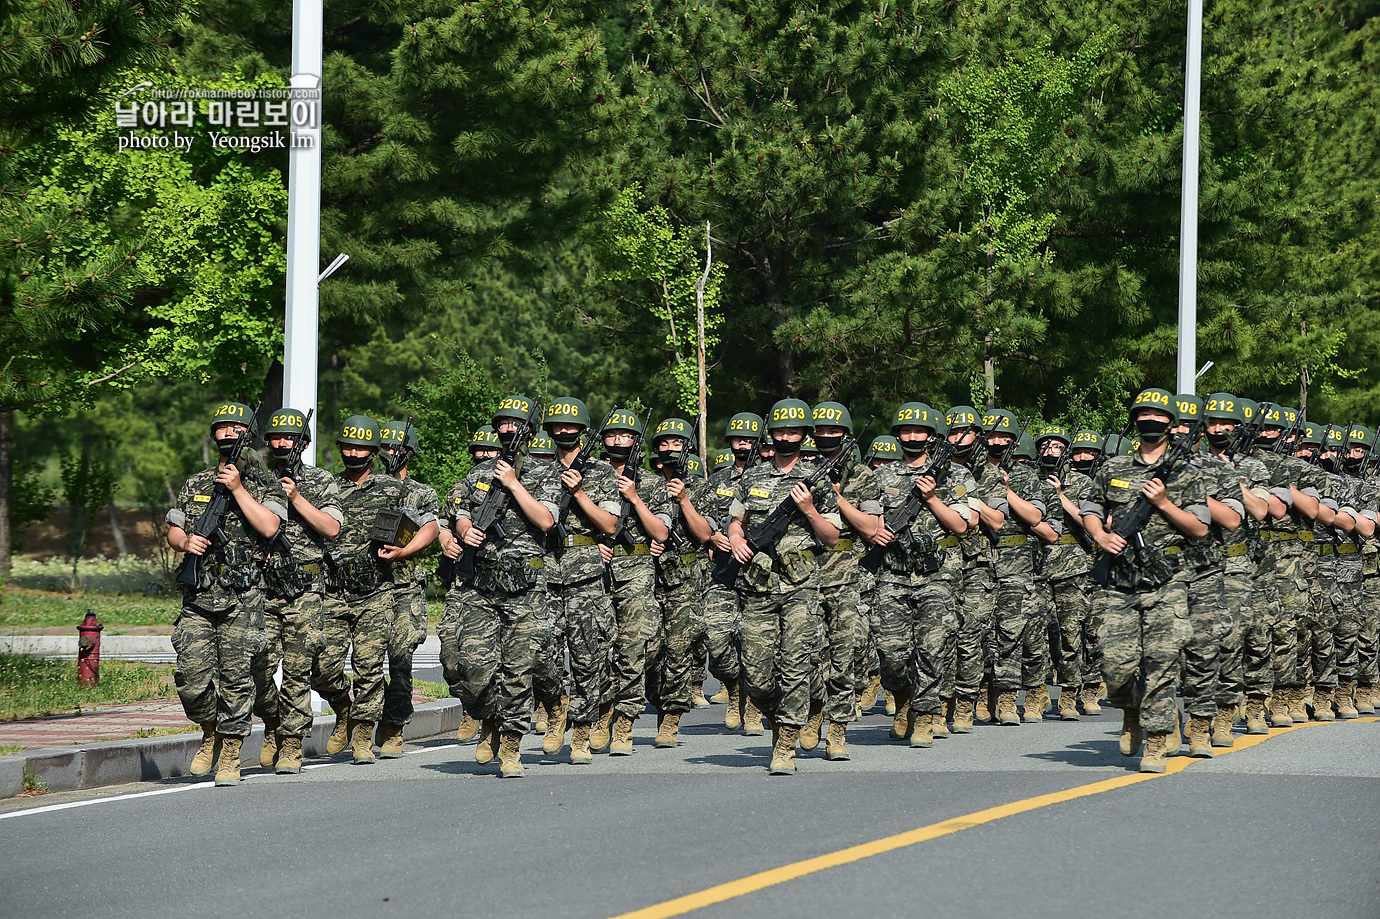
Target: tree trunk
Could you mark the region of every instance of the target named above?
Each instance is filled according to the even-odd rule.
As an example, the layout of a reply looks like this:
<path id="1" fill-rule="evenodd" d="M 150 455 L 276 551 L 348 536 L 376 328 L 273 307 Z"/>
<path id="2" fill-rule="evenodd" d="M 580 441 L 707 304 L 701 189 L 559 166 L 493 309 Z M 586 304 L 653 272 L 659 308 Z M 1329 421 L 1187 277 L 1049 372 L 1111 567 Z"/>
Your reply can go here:
<path id="1" fill-rule="evenodd" d="M 699 452 L 702 456 L 702 470 L 704 478 L 708 478 L 710 465 L 707 447 L 707 392 L 704 303 L 704 290 L 710 275 L 712 260 L 712 243 L 710 235 L 710 223 L 706 221 L 706 259 L 704 272 L 696 286 L 698 339 L 697 344 L 698 402 L 698 430 L 694 432 L 698 439 Z"/>
<path id="2" fill-rule="evenodd" d="M 0 411 L 0 579 L 9 577 L 11 569 L 12 536 L 11 525 L 12 514 L 13 446 L 12 430 L 13 424 L 13 410 Z"/>
<path id="3" fill-rule="evenodd" d="M 115 502 L 111 499 L 107 504 L 108 513 L 113 535 L 119 557 L 123 558 L 128 555 L 125 541 L 123 535 Z"/>
<path id="4" fill-rule="evenodd" d="M 258 437 L 255 444 L 265 442 L 263 437 L 272 414 L 283 406 L 284 386 L 284 367 L 280 360 L 274 359 L 268 368 L 260 395 L 259 410 L 256 416 Z M 300 408 L 304 414 L 311 406 Z"/>
<path id="5" fill-rule="evenodd" d="M 989 329 L 984 338 L 984 356 L 983 360 L 984 382 L 984 387 L 986 394 L 986 411 L 993 411 L 996 407 L 995 389 L 996 385 L 996 378 L 995 357 L 993 353 L 994 333 Z M 984 298 L 984 302 L 989 308 L 992 300 L 991 279 L 994 272 L 995 260 L 995 250 L 989 246 L 986 253 L 986 292 Z"/>

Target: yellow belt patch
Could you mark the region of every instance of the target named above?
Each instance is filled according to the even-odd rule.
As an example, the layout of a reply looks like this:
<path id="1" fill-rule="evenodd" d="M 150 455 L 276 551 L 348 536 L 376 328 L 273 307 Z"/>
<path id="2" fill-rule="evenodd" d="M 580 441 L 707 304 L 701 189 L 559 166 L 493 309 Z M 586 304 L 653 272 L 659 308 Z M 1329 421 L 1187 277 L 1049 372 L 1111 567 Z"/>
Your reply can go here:
<path id="1" fill-rule="evenodd" d="M 1127 480 L 1112 479 L 1109 483 L 1110 487 L 1126 488 L 1130 488 L 1130 484 Z"/>
<path id="2" fill-rule="evenodd" d="M 732 489 L 717 488 L 716 491 L 718 495 L 725 497 L 732 497 L 735 495 L 735 491 Z"/>
<path id="3" fill-rule="evenodd" d="M 208 495 L 194 495 L 192 501 L 199 503 L 209 503 L 212 498 Z"/>
<path id="4" fill-rule="evenodd" d="M 485 482 L 476 482 L 475 487 L 483 491 L 487 492 L 491 489 L 489 483 Z"/>
<path id="5" fill-rule="evenodd" d="M 767 499 L 771 497 L 770 491 L 764 489 L 752 488 L 749 491 L 750 496 Z"/>

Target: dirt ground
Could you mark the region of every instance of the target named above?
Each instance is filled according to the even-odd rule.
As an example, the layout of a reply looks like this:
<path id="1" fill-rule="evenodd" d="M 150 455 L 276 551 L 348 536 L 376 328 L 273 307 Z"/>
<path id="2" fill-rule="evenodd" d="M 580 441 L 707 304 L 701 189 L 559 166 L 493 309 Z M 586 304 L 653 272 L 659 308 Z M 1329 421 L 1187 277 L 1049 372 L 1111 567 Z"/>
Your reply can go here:
<path id="1" fill-rule="evenodd" d="M 71 523 L 70 510 L 64 507 L 50 515 L 46 520 L 18 531 L 16 553 L 30 556 L 42 560 L 54 557 L 66 557 Z M 164 534 L 161 527 L 156 531 L 145 510 L 137 507 L 119 507 L 117 510 L 127 552 L 132 555 L 148 558 L 156 555 Z M 98 513 L 84 557 L 104 556 L 108 558 L 117 558 L 119 553 L 107 512 Z"/>

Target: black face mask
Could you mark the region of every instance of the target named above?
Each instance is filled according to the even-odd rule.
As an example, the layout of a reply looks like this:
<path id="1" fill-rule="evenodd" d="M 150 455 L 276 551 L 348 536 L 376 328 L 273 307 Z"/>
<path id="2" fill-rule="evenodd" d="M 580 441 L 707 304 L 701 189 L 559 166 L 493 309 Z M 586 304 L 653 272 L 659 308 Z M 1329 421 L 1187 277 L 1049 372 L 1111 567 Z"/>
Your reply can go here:
<path id="1" fill-rule="evenodd" d="M 1085 474 L 1090 473 L 1096 461 L 1095 459 L 1082 460 L 1074 459 L 1070 461 L 1071 467 L 1076 471 Z"/>
<path id="2" fill-rule="evenodd" d="M 272 454 L 278 461 L 283 462 L 289 459 L 294 451 L 293 447 L 290 446 L 286 447 L 271 447 Z"/>
<path id="3" fill-rule="evenodd" d="M 731 452 L 737 462 L 747 462 L 754 452 L 752 447 L 741 449 L 733 449 Z"/>
<path id="4" fill-rule="evenodd" d="M 1038 459 L 1038 463 L 1040 467 L 1047 470 L 1051 470 L 1058 465 L 1062 457 L 1061 455 L 1041 454 Z"/>
<path id="5" fill-rule="evenodd" d="M 631 444 L 623 445 L 605 445 L 604 452 L 609 458 L 619 462 L 625 462 L 631 455 L 633 448 Z"/>
<path id="6" fill-rule="evenodd" d="M 958 442 L 954 442 L 953 447 L 954 455 L 961 460 L 969 456 L 974 450 L 978 442 L 976 438 L 972 441 L 966 444 L 961 443 L 962 437 Z"/>
<path id="7" fill-rule="evenodd" d="M 818 448 L 822 453 L 832 453 L 840 447 L 845 439 L 845 435 L 821 435 L 815 434 L 815 441 Z"/>
<path id="8" fill-rule="evenodd" d="M 1216 448 L 1224 448 L 1229 445 L 1234 436 L 1234 431 L 1227 431 L 1216 433 L 1208 432 L 1206 436 L 1210 445 Z"/>
<path id="9" fill-rule="evenodd" d="M 1343 468 L 1349 472 L 1355 472 L 1359 470 L 1365 461 L 1367 457 L 1355 457 L 1347 456 L 1342 463 Z"/>
<path id="10" fill-rule="evenodd" d="M 227 438 L 221 438 L 216 440 L 218 450 L 221 456 L 228 458 L 235 447 L 240 441 L 240 437 L 236 436 L 232 436 Z"/>
<path id="11" fill-rule="evenodd" d="M 924 440 L 914 441 L 900 440 L 901 449 L 903 454 L 908 457 L 915 457 L 923 455 L 927 452 L 929 443 L 928 438 Z"/>
<path id="12" fill-rule="evenodd" d="M 773 437 L 773 444 L 776 454 L 780 456 L 793 456 L 799 452 L 803 443 L 803 439 L 799 441 L 789 441 Z"/>
<path id="13" fill-rule="evenodd" d="M 1165 437 L 1170 428 L 1170 422 L 1141 418 L 1136 421 L 1135 426 L 1143 442 L 1157 442 Z"/>
<path id="14" fill-rule="evenodd" d="M 1282 433 L 1278 431 L 1273 431 L 1268 434 L 1262 431 L 1257 434 L 1255 443 L 1267 448 L 1273 448 Z"/>
<path id="15" fill-rule="evenodd" d="M 389 475 L 395 475 L 407 464 L 408 458 L 408 454 L 406 450 L 401 450 L 394 452 L 382 451 L 382 457 L 385 468 Z"/>
<path id="16" fill-rule="evenodd" d="M 506 449 L 511 445 L 516 435 L 516 431 L 497 431 L 496 436 L 503 448 Z"/>
<path id="17" fill-rule="evenodd" d="M 1337 466 L 1335 456 L 1328 456 L 1320 459 L 1319 464 L 1323 469 L 1329 472 L 1337 472 Z"/>
<path id="18" fill-rule="evenodd" d="M 655 452 L 653 461 L 663 466 L 669 466 L 678 460 L 680 455 L 680 451 L 662 449 Z"/>
<path id="19" fill-rule="evenodd" d="M 346 469 L 352 471 L 357 471 L 368 467 L 371 463 L 373 458 L 372 455 L 358 456 L 348 456 L 342 454 L 342 462 Z"/>
<path id="20" fill-rule="evenodd" d="M 558 448 L 565 450 L 571 449 L 579 445 L 581 438 L 581 432 L 573 432 L 575 433 L 552 434 L 551 436 Z"/>
<path id="21" fill-rule="evenodd" d="M 1000 459 L 1004 454 L 1008 447 L 1008 445 L 996 445 L 989 442 L 987 445 L 986 449 L 989 456 L 994 459 Z"/>

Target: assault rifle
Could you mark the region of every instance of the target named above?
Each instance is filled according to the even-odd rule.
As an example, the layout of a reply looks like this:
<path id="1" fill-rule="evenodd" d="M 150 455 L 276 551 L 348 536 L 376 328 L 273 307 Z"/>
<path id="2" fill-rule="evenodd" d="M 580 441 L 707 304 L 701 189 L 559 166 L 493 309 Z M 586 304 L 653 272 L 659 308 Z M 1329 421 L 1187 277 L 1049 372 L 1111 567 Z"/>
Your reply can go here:
<path id="1" fill-rule="evenodd" d="M 1273 446 L 1272 452 L 1278 455 L 1284 455 L 1286 452 L 1285 447 L 1290 438 L 1297 436 L 1302 422 L 1301 417 L 1301 413 L 1296 413 L 1295 419 L 1292 425 L 1286 430 L 1282 429 L 1280 435 Z M 1292 448 L 1287 452 L 1292 453 Z"/>
<path id="2" fill-rule="evenodd" d="M 1147 549 L 1142 531 L 1154 512 L 1154 506 L 1142 493 L 1131 509 L 1116 519 L 1112 532 L 1124 539 L 1128 548 L 1139 558 Z M 1181 438 L 1149 478 L 1157 479 L 1166 484 L 1173 480 L 1178 465 L 1192 456 L 1204 423 L 1201 417 L 1185 436 Z M 1110 581 L 1113 559 L 1119 556 L 1104 551 L 1090 572 L 1092 579 L 1105 587 Z"/>
<path id="3" fill-rule="evenodd" d="M 1021 441 L 1034 417 L 1033 415 L 1028 415 L 1023 423 L 1019 432 L 1007 446 L 998 465 L 1000 470 L 1009 471 L 1015 456 L 1015 452 L 1019 447 Z"/>
<path id="4" fill-rule="evenodd" d="M 885 516 L 884 525 L 889 532 L 896 534 L 907 530 L 927 505 L 917 488 L 912 488 L 906 500 Z M 921 471 L 920 477 L 932 477 L 938 486 L 946 480 L 955 446 L 945 439 L 938 439 L 934 457 L 927 467 Z M 859 561 L 860 566 L 874 575 L 879 568 L 887 547 L 873 545 Z"/>
<path id="5" fill-rule="evenodd" d="M 649 408 L 642 427 L 642 433 L 634 433 L 634 442 L 629 456 L 624 465 L 626 476 L 633 480 L 635 486 L 640 484 L 640 478 L 645 431 L 650 424 L 653 411 Z M 627 498 L 621 498 L 619 512 L 615 529 L 609 540 L 610 545 L 626 539 L 631 543 L 631 539 L 627 531 L 627 521 L 632 512 L 632 501 Z"/>
<path id="6" fill-rule="evenodd" d="M 233 500 L 229 488 L 218 481 L 215 485 L 206 510 L 198 516 L 192 527 L 190 535 L 203 537 L 211 542 L 206 552 L 218 551 L 228 545 L 229 539 L 224 530 L 225 517 L 229 513 Z M 180 568 L 175 582 L 195 589 L 198 582 L 199 564 L 203 557 L 188 552 Z M 224 460 L 225 464 L 237 466 L 241 456 L 252 435 L 244 433 L 237 436 L 236 442 Z"/>
<path id="7" fill-rule="evenodd" d="M 775 544 L 784 535 L 797 508 L 788 494 L 768 515 L 752 527 L 745 535 L 746 542 L 753 552 L 766 552 L 775 559 Z M 823 481 L 827 481 L 834 468 L 849 459 L 858 439 L 856 435 L 845 439 L 833 456 L 818 463 L 816 468 L 802 481 L 811 492 Z M 717 554 L 712 575 L 714 581 L 728 588 L 733 588 L 742 564 L 729 552 Z M 873 418 L 869 418 L 867 423 L 861 430 L 870 425 Z"/>
<path id="8" fill-rule="evenodd" d="M 1238 429 L 1224 454 L 1225 458 L 1229 461 L 1233 460 L 1237 453 L 1250 450 L 1255 444 L 1267 413 L 1273 407 L 1273 403 L 1264 403 L 1258 408 L 1252 421 Z"/>
<path id="9" fill-rule="evenodd" d="M 479 528 L 491 538 L 505 540 L 508 535 L 500 521 L 512 494 L 494 480 L 489 485 L 485 498 L 471 518 L 471 526 Z M 541 398 L 536 398 L 528 417 L 518 422 L 516 431 L 498 460 L 520 470 L 520 460 L 542 413 Z M 468 583 L 473 579 L 477 547 L 466 545 L 458 559 L 451 560 L 443 554 L 438 565 L 438 576 L 448 589 L 457 578 L 461 583 Z"/>
<path id="10" fill-rule="evenodd" d="M 314 407 L 306 414 L 302 433 L 293 436 L 293 445 L 291 451 L 280 467 L 283 476 L 297 484 L 300 473 L 301 456 L 309 440 L 310 423 L 314 413 Z M 286 536 L 286 525 L 280 527 L 268 544 L 268 556 L 265 560 L 265 567 L 274 554 L 282 554 L 290 560 L 292 556 L 292 547 Z"/>
<path id="11" fill-rule="evenodd" d="M 405 450 L 406 436 L 411 426 L 411 415 L 406 419 L 403 431 L 403 442 L 396 454 L 390 453 L 385 454 L 384 461 L 385 470 L 389 476 L 395 477 L 407 460 Z"/>
<path id="12" fill-rule="evenodd" d="M 687 439 L 684 446 L 678 455 L 668 480 L 675 479 L 688 484 L 689 476 L 689 461 L 694 452 L 695 441 L 693 433 L 698 431 L 703 414 L 701 412 L 696 418 L 695 425 L 692 431 L 692 438 Z M 679 506 L 672 508 L 672 524 L 668 529 L 668 535 L 667 544 L 676 550 L 685 546 L 686 540 L 675 525 L 679 517 Z"/>
<path id="13" fill-rule="evenodd" d="M 616 403 L 605 417 L 598 430 L 594 432 L 586 432 L 586 440 L 568 468 L 582 474 L 593 455 L 595 448 L 601 445 L 604 430 L 616 413 L 620 410 Z M 563 488 L 557 502 L 557 512 L 552 530 L 552 534 L 556 547 L 555 551 L 558 556 L 564 552 L 564 542 L 568 536 L 565 524 L 574 494 L 568 489 Z"/>

